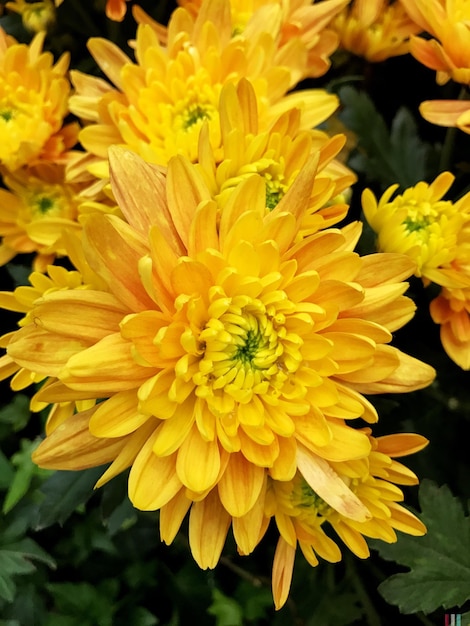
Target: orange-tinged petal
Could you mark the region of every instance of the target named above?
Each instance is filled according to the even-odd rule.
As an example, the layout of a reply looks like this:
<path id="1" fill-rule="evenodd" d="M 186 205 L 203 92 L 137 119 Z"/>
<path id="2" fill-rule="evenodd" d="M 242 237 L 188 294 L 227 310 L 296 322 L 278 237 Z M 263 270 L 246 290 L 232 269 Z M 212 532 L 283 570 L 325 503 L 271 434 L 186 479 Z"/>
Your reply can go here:
<path id="1" fill-rule="evenodd" d="M 410 433 L 399 433 L 397 434 L 382 436 L 377 438 L 378 450 L 383 453 L 393 458 L 404 456 L 418 452 L 428 445 L 428 440 L 424 437 L 418 434 Z"/>
<path id="2" fill-rule="evenodd" d="M 161 540 L 168 545 L 173 541 L 180 528 L 182 522 L 192 503 L 190 499 L 186 497 L 185 489 L 181 489 L 170 501 L 161 508 L 159 517 L 160 533 Z"/>
<path id="3" fill-rule="evenodd" d="M 72 416 L 60 425 L 49 435 L 44 439 L 32 455 L 32 459 L 37 465 L 46 469 L 75 470 L 81 470 L 102 465 L 111 461 L 119 454 L 126 442 L 125 438 L 108 440 L 94 437 L 90 432 L 88 427 L 90 419 L 95 409 L 89 410 Z"/>
<path id="4" fill-rule="evenodd" d="M 273 562 L 272 585 L 273 598 L 276 610 L 279 610 L 285 603 L 289 594 L 292 578 L 295 556 L 295 547 L 290 546 L 281 536 L 278 541 Z"/>

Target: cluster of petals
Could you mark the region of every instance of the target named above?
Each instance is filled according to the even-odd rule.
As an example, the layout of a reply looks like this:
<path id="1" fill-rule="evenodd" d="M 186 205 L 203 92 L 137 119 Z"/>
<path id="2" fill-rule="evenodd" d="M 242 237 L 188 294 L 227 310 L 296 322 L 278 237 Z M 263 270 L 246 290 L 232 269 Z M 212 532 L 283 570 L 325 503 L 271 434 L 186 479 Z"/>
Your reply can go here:
<path id="1" fill-rule="evenodd" d="M 369 188 L 363 192 L 362 203 L 365 217 L 377 236 L 377 245 L 379 250 L 407 254 L 416 264 L 415 275 L 422 278 L 425 285 L 433 283 L 443 287 L 440 295 L 431 305 L 431 314 L 435 322 L 441 324 L 441 337 L 443 346 L 450 357 L 464 369 L 469 369 L 468 354 L 469 341 L 468 334 L 470 323 L 467 298 L 470 286 L 470 192 L 454 202 L 442 199 L 454 182 L 454 176 L 449 172 L 443 172 L 430 184 L 423 181 L 392 198 L 399 185 L 392 185 L 382 196 L 378 202 Z"/>
<path id="2" fill-rule="evenodd" d="M 301 128 L 313 128 L 331 115 L 338 106 L 338 98 L 320 89 L 285 94 L 308 74 L 308 51 L 298 36 L 279 48 L 278 43 L 281 21 L 281 6 L 275 3 L 260 7 L 270 14 L 264 18 L 251 19 L 241 34 L 234 34 L 229 0 L 205 0 L 195 18 L 181 6 L 172 13 L 165 35 L 160 26 L 141 11 L 136 13 L 139 23 L 134 44 L 136 61 L 134 62 L 110 41 L 98 38 L 89 39 L 88 47 L 93 57 L 112 83 L 75 71 L 70 74 L 76 91 L 70 99 L 70 109 L 87 124 L 80 134 L 80 142 L 88 153 L 96 158 L 92 170 L 105 178 L 107 154 L 110 145 L 127 146 L 149 162 L 165 165 L 174 154 L 183 154 L 196 161 L 198 138 L 202 124 L 207 123 L 212 147 L 220 144 L 219 99 L 222 86 L 246 78 L 251 81 L 256 94 L 260 124 L 265 130 L 286 110 L 297 107 L 301 110 Z"/>
<path id="3" fill-rule="evenodd" d="M 66 52 L 54 65 L 52 53 L 42 51 L 45 33 L 38 33 L 29 45 L 18 43 L 0 28 L 0 134 L 2 139 L 0 143 L 0 167 L 2 172 L 16 170 L 21 167 L 34 164 L 43 159 L 50 161 L 63 161 L 65 152 L 76 143 L 78 130 L 77 125 L 73 123 L 64 125 L 64 119 L 68 113 L 68 99 L 71 88 L 66 75 L 70 58 Z"/>
<path id="4" fill-rule="evenodd" d="M 370 62 L 381 62 L 388 58 L 405 54 L 409 51 L 409 40 L 410 36 L 420 31 L 420 27 L 413 21 L 399 3 L 386 0 L 352 0 L 331 23 L 331 29 L 337 33 L 340 39 L 340 48 L 363 58 Z"/>
<path id="5" fill-rule="evenodd" d="M 37 406 L 53 403 L 46 436 L 33 457 L 43 468 L 80 469 L 110 463 L 98 486 L 129 467 L 129 495 L 136 508 L 159 511 L 162 539 L 171 542 L 188 510 L 190 548 L 200 567 L 215 567 L 231 523 L 241 553 L 250 553 L 262 537 L 269 521 L 268 494 L 277 483 L 291 484 L 300 474 L 310 487 L 350 527 L 371 537 L 375 525 L 366 521 L 379 516 L 357 483 L 369 480 L 367 470 L 374 443 L 368 433 L 351 425 L 351 420 L 377 421 L 376 410 L 363 394 L 412 391 L 432 382 L 434 370 L 390 345 L 392 334 L 414 315 L 414 304 L 403 294 L 414 266 L 406 256 L 380 253 L 362 257 L 353 251 L 360 233 L 358 224 L 322 230 L 299 237 L 303 219 L 311 204 L 318 154 L 311 156 L 273 210 L 266 208 L 266 181 L 257 173 L 242 179 L 229 193 L 214 200 L 197 166 L 181 155 L 170 159 L 167 174 L 128 151 L 116 148 L 109 151 L 112 189 L 125 218 L 95 212 L 84 219 L 82 252 L 71 252 L 81 269 L 68 279 L 53 267 L 35 289 L 3 297 L 3 306 L 22 306 L 26 314 L 20 329 L 2 339 L 7 349 L 2 370 L 15 372 L 16 381 L 47 379 L 32 401 Z M 274 595 L 278 607 L 286 600 L 275 574 Z M 421 528 L 409 520 L 402 528 Z M 388 478 L 374 469 L 373 477 Z"/>
<path id="6" fill-rule="evenodd" d="M 55 23 L 56 15 L 55 6 L 53 0 L 45 0 L 37 2 L 28 2 L 25 0 L 13 0 L 5 3 L 5 8 L 20 15 L 24 26 L 28 31 L 37 33 L 43 31 L 45 31 Z"/>
<path id="7" fill-rule="evenodd" d="M 443 85 L 451 79 L 467 88 L 470 83 L 470 9 L 467 0 L 400 0 L 408 13 L 425 32 L 425 36 L 411 38 L 410 52 L 420 63 L 436 71 L 437 84 Z M 434 124 L 447 127 L 456 127 L 467 133 L 470 133 L 470 108 L 466 100 L 433 100 L 423 102 L 420 106 L 420 112 L 424 119 Z"/>

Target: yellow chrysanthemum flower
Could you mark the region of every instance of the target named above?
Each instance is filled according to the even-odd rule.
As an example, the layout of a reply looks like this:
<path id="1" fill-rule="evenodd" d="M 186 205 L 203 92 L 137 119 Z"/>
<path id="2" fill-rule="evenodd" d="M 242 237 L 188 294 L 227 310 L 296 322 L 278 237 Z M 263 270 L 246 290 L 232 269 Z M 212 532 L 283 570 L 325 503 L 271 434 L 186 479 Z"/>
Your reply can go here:
<path id="1" fill-rule="evenodd" d="M 465 370 L 470 370 L 470 287 L 460 289 L 456 288 L 451 289 L 443 288 L 439 296 L 432 301 L 430 305 L 430 311 L 432 319 L 435 323 L 440 325 L 440 336 L 442 345 L 449 357 L 460 367 Z M 470 278 L 470 273 L 466 272 L 466 278 Z"/>
<path id="2" fill-rule="evenodd" d="M 29 45 L 18 43 L 0 28 L 0 137 L 0 165 L 3 170 L 13 171 L 24 165 L 32 165 L 41 159 L 56 161 L 64 158 L 64 152 L 76 144 L 78 129 L 76 124 L 63 125 L 64 118 L 68 113 L 68 98 L 70 94 L 70 85 L 66 76 L 70 55 L 64 54 L 54 65 L 52 53 L 42 51 L 45 33 L 38 33 Z"/>
<path id="3" fill-rule="evenodd" d="M 233 35 L 229 0 L 206 1 L 195 20 L 181 7 L 173 13 L 168 26 L 168 40 L 166 48 L 160 44 L 158 32 L 148 23 L 139 24 L 135 45 L 137 63 L 133 63 L 117 46 L 103 39 L 90 39 L 89 48 L 97 63 L 117 88 L 95 77 L 72 71 L 72 79 L 77 93 L 70 98 L 71 111 L 90 123 L 80 132 L 80 141 L 87 151 L 100 159 L 103 166 L 97 173 L 106 177 L 107 150 L 110 145 L 127 146 L 149 162 L 165 165 L 174 154 L 184 154 L 192 161 L 196 160 L 199 133 L 203 122 L 207 122 L 211 144 L 215 148 L 220 145 L 219 98 L 223 84 L 238 82 L 241 77 L 249 78 L 255 90 L 262 129 L 266 129 L 285 110 L 298 106 L 302 112 L 301 128 L 310 128 L 324 121 L 338 106 L 337 97 L 322 90 L 308 90 L 284 96 L 302 76 L 297 54 L 285 55 L 277 52 L 275 36 L 260 28 L 250 36 Z"/>
<path id="4" fill-rule="evenodd" d="M 415 474 L 394 459 L 418 451 L 427 445 L 427 440 L 422 436 L 404 433 L 376 438 L 370 437 L 372 449 L 367 459 L 342 463 L 325 463 L 325 473 L 329 478 L 330 483 L 314 472 L 310 475 L 302 466 L 290 482 L 270 481 L 267 499 L 266 517 L 274 516 L 280 533 L 273 564 L 273 594 L 276 608 L 281 608 L 287 598 L 291 582 L 297 543 L 308 562 L 314 567 L 319 563 L 317 555 L 330 562 L 338 562 L 341 558 L 341 552 L 337 544 L 324 530 L 324 526 L 331 526 L 339 537 L 358 558 L 368 558 L 369 549 L 364 536 L 391 543 L 397 541 L 396 530 L 415 536 L 423 535 L 427 530 L 418 518 L 398 503 L 404 499 L 403 492 L 395 484 L 412 485 L 419 483 Z M 357 520 L 337 508 L 338 504 L 328 487 L 337 480 L 354 493 L 369 514 L 366 520 Z M 316 480 L 318 487 L 311 487 Z"/>
<path id="5" fill-rule="evenodd" d="M 340 47 L 371 62 L 381 62 L 391 57 L 406 54 L 409 50 L 409 36 L 420 31 L 419 26 L 411 20 L 399 2 L 388 2 L 388 0 L 352 0 L 346 8 L 331 22 L 330 26 L 340 37 Z"/>
<path id="6" fill-rule="evenodd" d="M 361 231 L 357 224 L 297 238 L 304 214 L 308 210 L 315 176 L 315 158 L 309 159 L 273 211 L 266 208 L 266 183 L 257 173 L 241 181 L 220 207 L 211 196 L 196 166 L 180 155 L 169 160 L 167 180 L 158 168 L 126 150 L 110 149 L 110 167 L 113 192 L 127 221 L 111 215 L 91 214 L 85 219 L 83 249 L 86 260 L 106 288 L 53 290 L 34 302 L 30 313 L 35 323 L 26 324 L 8 338 L 7 354 L 18 366 L 53 379 L 35 395 L 34 402 L 101 401 L 60 421 L 60 428 L 52 426 L 33 457 L 39 465 L 50 468 L 79 469 L 113 462 L 98 482 L 99 486 L 129 466 L 129 496 L 136 508 L 162 511 L 164 537 L 170 540 L 179 519 L 190 509 L 190 542 L 193 555 L 202 568 L 216 565 L 231 518 L 243 551 L 257 544 L 257 535 L 247 533 L 245 520 L 259 504 L 268 479 L 290 482 L 299 470 L 313 489 L 319 489 L 312 472 L 328 480 L 324 464 L 366 459 L 372 446 L 367 434 L 349 425 L 349 419 L 377 420 L 376 411 L 362 393 L 399 392 L 420 388 L 432 381 L 435 370 L 389 345 L 391 333 L 412 317 L 415 305 L 403 295 L 412 265 L 405 256 L 377 254 L 362 258 L 352 251 Z M 357 521 L 365 521 L 369 514 L 354 492 L 341 480 L 328 483 L 338 511 Z"/>
<path id="7" fill-rule="evenodd" d="M 378 250 L 406 254 L 416 263 L 415 274 L 427 282 L 431 281 L 443 286 L 452 287 L 460 287 L 469 284 L 469 279 L 459 270 L 459 266 L 468 255 L 468 247 L 461 241 L 463 233 L 467 231 L 470 223 L 470 192 L 455 202 L 442 199 L 449 189 L 455 178 L 450 172 L 443 172 L 430 184 L 421 182 L 391 199 L 399 185 L 393 185 L 383 194 L 378 203 L 373 193 L 368 188 L 363 192 L 362 203 L 365 217 L 377 236 Z"/>
<path id="8" fill-rule="evenodd" d="M 246 31 L 250 32 L 255 28 L 266 26 L 266 15 L 273 14 L 275 5 L 281 8 L 278 48 L 292 46 L 292 41 L 298 38 L 306 48 L 308 52 L 307 72 L 310 77 L 317 77 L 326 73 L 330 66 L 329 58 L 338 47 L 338 36 L 327 26 L 331 20 L 342 8 L 348 4 L 349 0 L 324 0 L 315 4 L 315 0 L 286 1 L 276 0 L 231 0 L 231 9 L 233 32 L 239 34 Z M 202 0 L 179 0 L 178 4 L 188 10 L 193 16 L 197 16 L 203 4 Z"/>
<path id="9" fill-rule="evenodd" d="M 44 162 L 40 167 L 19 170 L 13 174 L 4 176 L 3 181 L 7 189 L 0 189 L 0 236 L 2 240 L 0 247 L 0 265 L 5 264 L 19 253 L 37 253 L 34 262 L 33 269 L 44 272 L 47 266 L 57 256 L 66 255 L 62 238 L 64 229 L 79 229 L 78 217 L 80 205 L 83 201 L 79 194 L 81 187 L 65 183 L 64 166 Z"/>
<path id="10" fill-rule="evenodd" d="M 427 67 L 436 70 L 438 84 L 444 84 L 450 79 L 465 85 L 470 84 L 470 7 L 467 0 L 400 0 L 409 15 L 422 29 L 432 36 L 432 38 L 412 37 L 410 47 L 410 51 L 417 60 Z"/>

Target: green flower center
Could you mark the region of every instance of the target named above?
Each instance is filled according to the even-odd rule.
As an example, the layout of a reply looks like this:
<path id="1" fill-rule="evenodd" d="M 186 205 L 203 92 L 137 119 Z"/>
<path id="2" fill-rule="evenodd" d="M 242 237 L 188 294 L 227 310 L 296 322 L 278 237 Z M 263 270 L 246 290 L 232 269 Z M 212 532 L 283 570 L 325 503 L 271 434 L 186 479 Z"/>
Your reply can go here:
<path id="1" fill-rule="evenodd" d="M 291 495 L 292 504 L 297 508 L 304 510 L 309 515 L 318 515 L 325 516 L 332 509 L 308 484 L 302 476 L 295 487 Z"/>
<path id="2" fill-rule="evenodd" d="M 186 110 L 181 114 L 182 120 L 182 126 L 183 130 L 188 130 L 197 123 L 202 120 L 206 119 L 211 120 L 211 115 L 209 109 L 209 107 L 200 105 L 199 103 L 194 103 L 186 108 Z"/>
<path id="3" fill-rule="evenodd" d="M 50 209 L 54 207 L 54 200 L 49 197 L 45 196 L 35 199 L 35 206 L 39 211 L 42 215 L 43 214 L 47 213 Z"/>

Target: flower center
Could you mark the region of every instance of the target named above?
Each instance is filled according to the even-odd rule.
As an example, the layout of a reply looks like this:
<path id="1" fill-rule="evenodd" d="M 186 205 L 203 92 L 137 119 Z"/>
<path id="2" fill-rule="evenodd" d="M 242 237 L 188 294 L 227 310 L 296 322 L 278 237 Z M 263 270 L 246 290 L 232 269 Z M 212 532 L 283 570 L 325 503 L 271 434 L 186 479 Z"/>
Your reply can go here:
<path id="1" fill-rule="evenodd" d="M 331 509 L 331 508 L 308 484 L 303 477 L 298 476 L 295 481 L 294 488 L 291 494 L 291 502 L 294 507 L 301 510 L 303 514 L 309 517 L 314 517 L 321 516 L 326 517 Z"/>
<path id="2" fill-rule="evenodd" d="M 205 119 L 210 120 L 212 116 L 211 106 L 207 104 L 202 104 L 198 102 L 193 102 L 186 106 L 176 115 L 175 119 L 176 125 L 185 131 L 187 131 L 200 122 Z"/>
<path id="3" fill-rule="evenodd" d="M 12 120 L 15 114 L 14 110 L 10 108 L 6 108 L 1 110 L 0 111 L 0 116 L 4 121 L 8 122 Z"/>

